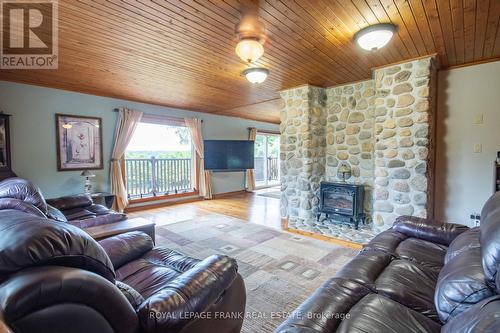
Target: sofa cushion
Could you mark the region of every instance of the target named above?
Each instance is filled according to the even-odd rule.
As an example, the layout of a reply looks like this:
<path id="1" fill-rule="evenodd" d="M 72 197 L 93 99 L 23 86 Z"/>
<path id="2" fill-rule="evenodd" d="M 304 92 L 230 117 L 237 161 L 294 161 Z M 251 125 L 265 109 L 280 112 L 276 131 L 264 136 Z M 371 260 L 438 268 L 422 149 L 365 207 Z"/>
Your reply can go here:
<path id="1" fill-rule="evenodd" d="M 127 263 L 116 270 L 117 279 L 129 285 L 139 292 L 145 298 L 147 298 L 163 289 L 168 283 L 184 272 L 195 266 L 200 260 L 188 257 L 168 248 L 156 247 L 137 259 Z"/>
<path id="2" fill-rule="evenodd" d="M 80 228 L 86 228 L 118 222 L 122 221 L 126 219 L 126 215 L 119 213 L 115 213 L 113 212 L 108 214 L 97 216 L 89 216 L 83 219 L 77 220 L 73 220 L 69 221 L 69 223 L 76 226 Z"/>
<path id="3" fill-rule="evenodd" d="M 479 236 L 480 230 L 478 226 L 477 228 L 473 228 L 463 233 L 456 237 L 450 245 L 447 251 L 444 261 L 446 263 L 464 251 L 473 248 L 480 248 Z"/>
<path id="4" fill-rule="evenodd" d="M 61 222 L 66 222 L 68 221 L 64 214 L 58 209 L 50 205 L 47 205 L 47 217 L 50 219 Z"/>
<path id="5" fill-rule="evenodd" d="M 461 314 L 449 320 L 442 328 L 441 333 L 496 333 L 500 331 L 500 297 L 498 295 L 484 300 L 474 305 Z"/>
<path id="6" fill-rule="evenodd" d="M 439 324 L 423 315 L 404 306 L 392 300 L 376 294 L 368 294 L 352 307 L 347 316 L 341 323 L 339 327 L 335 332 L 340 333 L 352 333 L 357 332 L 361 333 L 368 332 L 396 332 L 415 333 L 440 332 L 441 327 Z M 329 330 L 319 330 L 314 332 L 332 332 Z"/>
<path id="7" fill-rule="evenodd" d="M 425 240 L 410 237 L 393 229 L 389 229 L 379 234 L 366 245 L 364 249 L 367 250 L 379 250 L 390 254 L 397 258 L 413 261 L 421 265 L 438 270 L 443 266 L 445 257 L 447 250 L 447 246 L 430 242 Z"/>
<path id="8" fill-rule="evenodd" d="M 486 212 L 486 218 L 481 220 L 480 233 L 480 241 L 483 267 L 487 281 L 492 288 L 496 287 L 498 292 L 500 292 L 500 274 L 498 274 L 500 267 L 500 207 L 491 207 L 491 209 Z M 492 197 L 494 198 L 500 196 L 500 192 L 498 192 Z"/>
<path id="9" fill-rule="evenodd" d="M 346 317 L 353 306 L 372 291 L 370 289 L 360 284 L 350 280 L 334 278 L 324 283 L 303 303 L 296 309 L 280 327 L 276 329 L 275 333 L 324 332 L 334 332 Z"/>
<path id="10" fill-rule="evenodd" d="M 90 271 L 114 282 L 114 270 L 110 260 L 102 247 L 86 233 L 82 230 L 66 223 L 61 223 L 14 210 L 0 210 L 0 235 L 0 277 L 11 274 L 28 267 L 48 265 L 74 267 Z"/>
<path id="11" fill-rule="evenodd" d="M 70 196 L 65 196 L 57 198 L 47 200 L 47 203 L 57 208 L 62 211 L 65 211 L 71 209 L 85 207 L 89 206 L 93 204 L 92 200 L 90 196 L 84 195 L 72 195 Z"/>
<path id="12" fill-rule="evenodd" d="M 63 211 L 65 216 L 68 221 L 78 220 L 97 217 L 96 216 L 96 214 L 85 209 L 81 208 L 73 208 L 71 209 Z"/>
<path id="13" fill-rule="evenodd" d="M 115 269 L 117 269 L 126 263 L 136 259 L 153 249 L 154 245 L 153 241 L 149 235 L 139 231 L 134 231 L 121 234 L 101 240 L 99 243 L 104 249 L 112 262 Z"/>
<path id="14" fill-rule="evenodd" d="M 32 182 L 22 178 L 15 177 L 6 179 L 0 182 L 0 198 L 12 198 L 21 200 L 26 202 L 36 207 L 45 214 L 47 213 L 47 204 L 42 193 L 38 187 Z"/>
<path id="15" fill-rule="evenodd" d="M 120 291 L 127 299 L 134 309 L 136 311 L 139 307 L 145 300 L 135 289 L 128 285 L 120 281 L 116 281 L 116 286 Z"/>
<path id="16" fill-rule="evenodd" d="M 479 248 L 473 248 L 464 251 L 449 261 L 440 272 L 436 288 L 435 298 L 435 302 L 440 319 L 445 322 L 461 313 L 480 301 L 493 295 L 495 293 L 486 285 L 485 277 L 481 262 L 481 254 Z"/>
<path id="17" fill-rule="evenodd" d="M 343 267 L 336 275 L 336 278 L 349 279 L 365 286 L 374 292 L 383 295 L 427 316 L 432 319 L 437 321 L 438 317 L 434 304 L 434 291 L 439 272 L 436 270 L 409 260 L 397 258 L 388 253 L 383 252 L 376 250 L 364 250 Z"/>
<path id="18" fill-rule="evenodd" d="M 39 209 L 31 204 L 21 200 L 12 198 L 0 198 L 0 210 L 12 209 L 27 213 L 36 216 L 44 218 L 45 214 Z"/>

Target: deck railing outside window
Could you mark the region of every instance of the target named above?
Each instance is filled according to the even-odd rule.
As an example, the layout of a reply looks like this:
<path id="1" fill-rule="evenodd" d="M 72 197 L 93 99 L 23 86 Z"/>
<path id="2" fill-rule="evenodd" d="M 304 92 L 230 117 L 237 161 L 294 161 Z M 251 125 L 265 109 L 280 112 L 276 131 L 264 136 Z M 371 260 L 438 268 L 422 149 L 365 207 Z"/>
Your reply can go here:
<path id="1" fill-rule="evenodd" d="M 126 180 L 127 190 L 129 198 L 133 198 L 171 194 L 193 191 L 192 170 L 192 158 L 170 158 L 168 159 L 152 157 L 147 159 L 125 159 L 126 167 Z"/>
<path id="2" fill-rule="evenodd" d="M 278 158 L 272 157 L 264 158 L 266 157 L 255 157 L 254 161 L 255 165 L 254 174 L 255 176 L 255 180 L 259 182 L 267 180 L 268 181 L 279 181 L 279 171 Z M 263 174 L 266 172 L 263 170 L 267 170 L 267 174 Z M 265 162 L 266 164 L 265 169 L 264 166 Z"/>

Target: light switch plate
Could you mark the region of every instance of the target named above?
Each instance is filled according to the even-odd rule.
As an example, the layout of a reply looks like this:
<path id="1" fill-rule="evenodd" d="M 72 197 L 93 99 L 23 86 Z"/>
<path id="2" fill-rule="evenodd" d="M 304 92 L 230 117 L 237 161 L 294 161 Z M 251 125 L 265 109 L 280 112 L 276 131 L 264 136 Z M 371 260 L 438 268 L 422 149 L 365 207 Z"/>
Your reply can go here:
<path id="1" fill-rule="evenodd" d="M 483 124 L 483 114 L 476 114 L 474 115 L 473 124 Z"/>
<path id="2" fill-rule="evenodd" d="M 481 153 L 482 151 L 482 144 L 475 144 L 473 148 L 473 152 L 476 153 Z"/>

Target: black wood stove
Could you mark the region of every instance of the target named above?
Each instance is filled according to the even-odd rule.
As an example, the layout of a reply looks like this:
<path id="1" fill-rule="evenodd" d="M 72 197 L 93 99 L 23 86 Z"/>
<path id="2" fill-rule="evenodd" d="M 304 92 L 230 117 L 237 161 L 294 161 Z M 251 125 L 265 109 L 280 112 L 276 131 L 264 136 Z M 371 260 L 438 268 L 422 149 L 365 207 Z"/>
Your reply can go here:
<path id="1" fill-rule="evenodd" d="M 320 201 L 319 210 L 317 216 L 318 222 L 322 213 L 325 213 L 328 219 L 331 215 L 334 220 L 351 223 L 354 223 L 355 229 L 357 230 L 360 222 L 365 223 L 364 204 L 364 187 L 365 186 L 345 183 L 321 182 L 320 187 Z"/>

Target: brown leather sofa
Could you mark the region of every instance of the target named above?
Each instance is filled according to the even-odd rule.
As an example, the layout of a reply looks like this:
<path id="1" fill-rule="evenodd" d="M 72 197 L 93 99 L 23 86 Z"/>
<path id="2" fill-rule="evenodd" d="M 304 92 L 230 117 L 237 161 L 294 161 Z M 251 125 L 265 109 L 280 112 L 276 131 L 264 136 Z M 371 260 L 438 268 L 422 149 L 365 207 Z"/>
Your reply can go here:
<path id="1" fill-rule="evenodd" d="M 500 332 L 500 191 L 486 202 L 482 210 L 481 227 L 472 229 L 456 224 L 441 224 L 434 221 L 408 217 L 399 217 L 392 228 L 378 235 L 350 262 L 339 271 L 334 277 L 323 284 L 276 329 L 274 333 L 295 333 L 368 332 L 372 333 L 399 332 L 486 333 Z"/>
<path id="2" fill-rule="evenodd" d="M 133 232 L 106 239 L 98 243 L 82 230 L 70 224 L 57 222 L 26 212 L 28 205 L 25 201 L 20 210 L 14 207 L 0 209 L 0 328 L 17 333 L 111 333 L 165 332 L 195 333 L 238 333 L 241 328 L 245 306 L 245 288 L 234 259 L 220 255 L 214 255 L 202 260 L 193 259 L 164 247 L 154 247 L 150 237 L 140 232 Z"/>
<path id="3" fill-rule="evenodd" d="M 16 207 L 21 210 L 21 205 L 25 211 L 38 216 L 44 217 L 61 222 L 67 222 L 81 228 L 86 228 L 94 226 L 117 222 L 127 219 L 125 214 L 115 212 L 101 205 L 94 204 L 89 196 L 83 195 L 76 195 L 46 200 L 38 187 L 30 181 L 22 178 L 15 177 L 6 179 L 0 182 L 0 208 Z"/>

